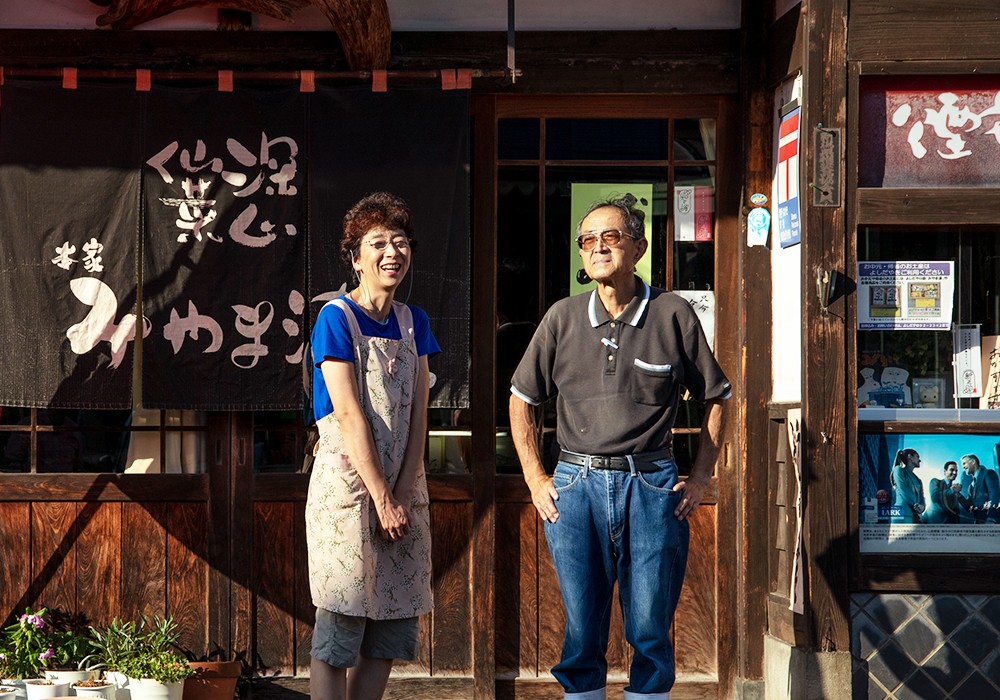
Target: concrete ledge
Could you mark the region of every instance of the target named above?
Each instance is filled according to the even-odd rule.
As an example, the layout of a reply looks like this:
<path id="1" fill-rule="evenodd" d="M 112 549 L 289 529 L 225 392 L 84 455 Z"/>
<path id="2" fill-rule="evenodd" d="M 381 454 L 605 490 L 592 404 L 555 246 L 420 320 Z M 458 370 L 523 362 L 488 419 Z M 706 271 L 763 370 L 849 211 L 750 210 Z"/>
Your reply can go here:
<path id="1" fill-rule="evenodd" d="M 771 636 L 766 636 L 764 651 L 764 681 L 765 685 L 764 700 L 825 700 L 829 698 L 850 697 L 852 660 L 850 652 L 819 652 L 797 648 Z"/>

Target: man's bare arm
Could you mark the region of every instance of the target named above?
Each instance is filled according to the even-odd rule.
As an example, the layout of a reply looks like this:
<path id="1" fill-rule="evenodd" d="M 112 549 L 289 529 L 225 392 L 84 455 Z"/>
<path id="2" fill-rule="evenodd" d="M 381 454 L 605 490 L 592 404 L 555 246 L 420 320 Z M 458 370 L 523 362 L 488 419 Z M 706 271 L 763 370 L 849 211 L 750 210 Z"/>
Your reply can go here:
<path id="1" fill-rule="evenodd" d="M 512 437 L 519 459 L 524 477 L 532 496 L 532 502 L 543 519 L 554 523 L 558 518 L 558 510 L 555 505 L 558 495 L 554 487 L 552 478 L 545 473 L 541 456 L 541 423 L 539 419 L 539 408 L 531 405 L 512 393 L 510 403 L 510 417 Z"/>
<path id="2" fill-rule="evenodd" d="M 679 482 L 673 489 L 682 492 L 681 500 L 675 511 L 675 516 L 682 520 L 690 516 L 701 500 L 708 484 L 721 449 L 723 434 L 723 419 L 724 413 L 723 400 L 717 399 L 706 403 L 705 412 L 699 436 L 698 451 L 690 476 L 684 481 Z"/>

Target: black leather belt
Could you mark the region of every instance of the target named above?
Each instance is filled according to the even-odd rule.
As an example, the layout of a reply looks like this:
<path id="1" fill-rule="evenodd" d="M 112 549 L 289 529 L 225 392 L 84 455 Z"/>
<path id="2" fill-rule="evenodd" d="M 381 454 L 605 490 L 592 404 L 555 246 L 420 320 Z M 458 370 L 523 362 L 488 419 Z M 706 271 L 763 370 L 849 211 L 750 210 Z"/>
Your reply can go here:
<path id="1" fill-rule="evenodd" d="M 632 471 L 627 456 L 620 456 L 587 455 L 564 451 L 560 451 L 558 460 L 578 466 L 586 466 L 589 459 L 589 468 L 618 471 Z M 672 447 L 661 450 L 643 453 L 637 453 L 630 456 L 637 472 L 653 472 L 661 469 L 653 462 L 673 458 Z"/>

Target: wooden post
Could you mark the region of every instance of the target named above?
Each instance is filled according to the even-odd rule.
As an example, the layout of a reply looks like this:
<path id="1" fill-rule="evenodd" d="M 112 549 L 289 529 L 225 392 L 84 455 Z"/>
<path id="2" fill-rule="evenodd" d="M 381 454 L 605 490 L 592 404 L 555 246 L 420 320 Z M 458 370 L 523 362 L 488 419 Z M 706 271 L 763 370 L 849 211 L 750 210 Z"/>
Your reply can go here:
<path id="1" fill-rule="evenodd" d="M 810 649 L 822 652 L 848 652 L 850 647 L 848 597 L 849 551 L 847 513 L 848 474 L 846 404 L 846 314 L 842 293 L 828 306 L 817 295 L 816 270 L 845 272 L 847 243 L 845 204 L 835 207 L 814 207 L 809 185 L 815 157 L 812 146 L 814 129 L 818 126 L 846 129 L 846 52 L 848 0 L 818 0 L 809 4 L 806 22 L 806 47 L 800 143 L 806 156 L 800 178 L 800 200 L 805 222 L 802 246 L 803 340 L 803 410 L 804 530 L 807 573 L 807 613 L 810 619 Z"/>
<path id="2" fill-rule="evenodd" d="M 742 681 L 763 679 L 764 636 L 767 631 L 768 555 L 767 521 L 759 516 L 768 512 L 768 404 L 771 398 L 771 304 L 765 302 L 770 299 L 771 273 L 769 246 L 746 246 L 745 219 L 751 209 L 750 198 L 755 192 L 771 197 L 773 88 L 767 84 L 767 48 L 773 10 L 773 0 L 743 0 L 741 36 L 741 82 L 740 105 L 742 141 L 739 145 L 743 167 L 743 181 L 739 191 L 737 243 L 741 285 L 739 290 L 742 382 L 743 390 L 736 461 L 739 475 L 739 584 L 737 609 L 744 612 L 738 617 L 736 677 Z M 734 410 L 728 420 L 736 422 Z M 763 205 L 773 209 L 773 201 Z"/>

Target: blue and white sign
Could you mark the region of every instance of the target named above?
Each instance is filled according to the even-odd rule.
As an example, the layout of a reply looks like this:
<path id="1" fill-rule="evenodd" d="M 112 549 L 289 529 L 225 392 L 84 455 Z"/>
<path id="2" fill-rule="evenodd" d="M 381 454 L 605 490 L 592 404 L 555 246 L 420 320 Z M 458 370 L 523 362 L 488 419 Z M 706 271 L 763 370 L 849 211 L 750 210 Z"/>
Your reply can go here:
<path id="1" fill-rule="evenodd" d="M 778 153 L 776 179 L 777 231 L 780 246 L 784 248 L 799 243 L 801 235 L 799 200 L 799 126 L 800 108 L 795 108 L 783 117 L 780 122 L 778 140 Z"/>
<path id="2" fill-rule="evenodd" d="M 747 246 L 766 245 L 770 226 L 771 217 L 769 211 L 765 208 L 755 208 L 750 211 L 747 216 Z"/>

